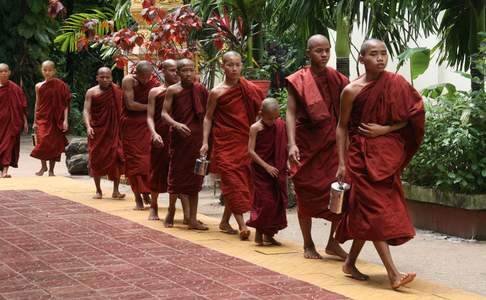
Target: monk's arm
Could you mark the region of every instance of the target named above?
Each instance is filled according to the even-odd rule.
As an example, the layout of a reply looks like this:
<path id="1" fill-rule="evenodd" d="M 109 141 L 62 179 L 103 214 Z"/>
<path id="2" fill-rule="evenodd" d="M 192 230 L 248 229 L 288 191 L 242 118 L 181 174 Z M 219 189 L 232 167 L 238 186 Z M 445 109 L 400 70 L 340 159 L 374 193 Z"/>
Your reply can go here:
<path id="1" fill-rule="evenodd" d="M 90 117 L 91 110 L 92 96 L 91 89 L 86 92 L 85 98 L 83 112 L 83 117 L 87 131 L 87 133 L 88 137 L 92 138 L 94 132 L 91 126 L 91 122 Z"/>
<path id="2" fill-rule="evenodd" d="M 203 155 L 207 155 L 209 139 L 209 135 L 211 131 L 213 120 L 213 115 L 217 104 L 218 94 L 213 90 L 212 90 L 209 95 L 208 103 L 207 104 L 205 117 L 203 123 L 203 141 L 202 146 L 200 150 L 200 154 Z"/>
<path id="3" fill-rule="evenodd" d="M 122 81 L 122 86 L 124 97 L 125 105 L 128 110 L 137 111 L 146 111 L 147 109 L 147 105 L 136 102 L 134 98 L 134 92 L 133 79 L 129 77 L 125 77 Z"/>
<path id="4" fill-rule="evenodd" d="M 155 104 L 157 93 L 156 89 L 151 89 L 148 96 L 147 113 L 147 124 L 152 134 L 152 135 L 156 134 L 154 119 L 155 109 Z"/>
<path id="5" fill-rule="evenodd" d="M 406 122 L 401 122 L 390 125 L 383 125 L 372 123 L 362 123 L 359 128 L 360 133 L 368 137 L 375 137 L 388 134 L 389 133 L 400 129 L 406 126 L 408 122 L 404 121 Z"/>
<path id="6" fill-rule="evenodd" d="M 300 156 L 299 150 L 296 144 L 296 98 L 292 88 L 288 86 L 288 96 L 286 116 L 286 123 L 288 139 L 289 154 L 289 158 L 292 163 L 299 164 Z"/>
<path id="7" fill-rule="evenodd" d="M 344 89 L 341 95 L 341 105 L 339 118 L 338 125 L 336 131 L 336 142 L 339 164 L 339 165 L 336 177 L 337 177 L 339 181 L 343 181 L 345 176 L 345 154 L 348 135 L 348 126 L 354 99 L 354 93 L 352 89 L 348 84 L 348 87 Z"/>
<path id="8" fill-rule="evenodd" d="M 36 119 L 37 106 L 39 95 L 38 97 L 39 84 L 36 84 L 35 87 L 35 100 L 34 111 L 33 126 L 32 126 L 34 130 L 37 128 Z"/>

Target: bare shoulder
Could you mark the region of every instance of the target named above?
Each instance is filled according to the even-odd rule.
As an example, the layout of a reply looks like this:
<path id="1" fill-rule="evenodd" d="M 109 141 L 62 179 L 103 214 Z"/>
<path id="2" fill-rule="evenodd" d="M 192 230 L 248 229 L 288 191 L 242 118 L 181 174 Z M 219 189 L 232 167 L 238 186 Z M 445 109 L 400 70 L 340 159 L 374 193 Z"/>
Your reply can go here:
<path id="1" fill-rule="evenodd" d="M 214 97 L 216 99 L 220 97 L 227 91 L 228 87 L 222 83 L 220 83 L 210 91 L 210 96 Z"/>
<path id="2" fill-rule="evenodd" d="M 155 97 L 166 90 L 166 86 L 162 85 L 157 87 L 152 88 L 149 92 L 149 97 Z"/>
<path id="3" fill-rule="evenodd" d="M 46 82 L 44 81 L 40 82 L 39 82 L 35 84 L 35 89 L 37 90 Z"/>
<path id="4" fill-rule="evenodd" d="M 129 74 L 130 75 L 126 75 L 122 80 L 122 87 L 133 86 L 134 86 L 135 80 L 133 76 Z"/>
<path id="5" fill-rule="evenodd" d="M 87 97 L 88 95 L 90 96 L 95 95 L 101 92 L 101 91 L 98 85 L 96 86 L 94 86 L 88 89 L 86 93 Z"/>
<path id="6" fill-rule="evenodd" d="M 172 85 L 167 88 L 167 95 L 173 95 L 179 93 L 182 89 L 182 87 L 180 83 L 177 83 Z"/>

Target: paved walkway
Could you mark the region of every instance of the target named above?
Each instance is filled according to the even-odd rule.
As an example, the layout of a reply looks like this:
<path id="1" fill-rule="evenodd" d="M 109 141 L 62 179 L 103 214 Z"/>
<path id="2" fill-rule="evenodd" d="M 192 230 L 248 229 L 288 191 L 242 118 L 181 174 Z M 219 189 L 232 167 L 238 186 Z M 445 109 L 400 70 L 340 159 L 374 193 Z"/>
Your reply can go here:
<path id="1" fill-rule="evenodd" d="M 210 225 L 210 231 L 204 233 L 189 231 L 178 223 L 175 228 L 167 229 L 162 226 L 162 222 L 147 221 L 147 212 L 132 211 L 133 200 L 92 200 L 92 186 L 85 182 L 61 177 L 47 178 L 22 177 L 0 181 L 0 190 L 11 190 L 1 192 L 0 231 L 0 250 L 5 260 L 0 270 L 0 294 L 5 298 L 33 291 L 41 296 L 47 294 L 84 292 L 90 297 L 107 298 L 103 292 L 122 299 L 160 296 L 177 299 L 233 299 L 239 297 L 274 299 L 299 299 L 295 295 L 317 299 L 340 299 L 344 296 L 355 299 L 483 299 L 478 295 L 441 286 L 419 279 L 400 292 L 391 291 L 383 267 L 360 261 L 361 269 L 373 277 L 369 282 L 357 282 L 343 276 L 340 270 L 341 262 L 328 259 L 320 261 L 304 260 L 299 245 L 286 241 L 283 247 L 265 248 L 255 246 L 250 242 L 241 242 L 234 236 L 225 235 L 217 231 L 217 220 L 201 215 L 201 220 Z M 45 192 L 25 193 L 27 189 L 34 189 Z M 32 254 L 41 263 L 31 264 Z M 13 255 L 18 248 L 23 249 L 23 254 Z M 43 272 L 28 277 L 23 274 L 34 274 L 36 269 Z M 66 288 L 70 283 L 77 288 Z M 175 298 L 173 293 L 177 291 L 181 292 Z M 25 217 L 15 217 L 19 213 Z M 72 297 L 59 296 L 64 299 Z M 179 211 L 177 217 L 182 218 Z"/>

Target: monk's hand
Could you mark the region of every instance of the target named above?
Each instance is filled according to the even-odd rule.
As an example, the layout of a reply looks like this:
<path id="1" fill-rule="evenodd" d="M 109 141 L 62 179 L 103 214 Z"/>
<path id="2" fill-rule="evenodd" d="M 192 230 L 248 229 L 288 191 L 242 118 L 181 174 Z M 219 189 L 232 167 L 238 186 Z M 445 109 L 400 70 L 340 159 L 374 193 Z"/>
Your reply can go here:
<path id="1" fill-rule="evenodd" d="M 343 165 L 339 164 L 338 169 L 336 175 L 336 179 L 337 177 L 338 182 L 344 182 L 344 181 L 346 174 L 346 170 L 345 165 Z"/>
<path id="2" fill-rule="evenodd" d="M 89 139 L 93 139 L 94 137 L 94 129 L 92 127 L 88 127 L 87 130 L 87 135 Z"/>
<path id="3" fill-rule="evenodd" d="M 300 152 L 297 146 L 298 145 L 291 145 L 289 149 L 289 154 L 290 162 L 293 164 L 299 165 L 300 167 Z"/>
<path id="4" fill-rule="evenodd" d="M 188 126 L 184 125 L 186 124 L 178 123 L 175 127 L 178 132 L 180 133 L 185 137 L 187 137 L 191 135 L 191 131 Z"/>
<path id="5" fill-rule="evenodd" d="M 35 120 L 32 126 L 32 129 L 35 131 L 37 128 L 38 127 L 36 123 L 35 124 Z"/>
<path id="6" fill-rule="evenodd" d="M 272 177 L 277 178 L 279 174 L 279 170 L 276 168 L 270 165 L 268 165 L 265 169 Z"/>
<path id="7" fill-rule="evenodd" d="M 26 123 L 25 121 L 23 130 L 24 134 L 28 134 L 29 130 L 29 127 L 27 121 Z"/>
<path id="8" fill-rule="evenodd" d="M 163 147 L 164 145 L 163 139 L 162 138 L 159 134 L 155 133 L 153 133 L 152 136 L 152 141 L 155 146 L 159 147 Z"/>
<path id="9" fill-rule="evenodd" d="M 63 123 L 62 127 L 62 131 L 65 132 L 67 132 L 69 128 L 67 120 L 66 119 Z"/>
<path id="10" fill-rule="evenodd" d="M 208 148 L 208 144 L 206 143 L 204 143 L 200 149 L 200 155 L 203 156 L 207 156 Z"/>
<path id="11" fill-rule="evenodd" d="M 379 136 L 384 135 L 390 132 L 390 126 L 385 126 L 373 123 L 361 123 L 360 127 L 359 125 L 359 130 L 361 134 L 367 137 L 371 137 L 371 138 Z"/>

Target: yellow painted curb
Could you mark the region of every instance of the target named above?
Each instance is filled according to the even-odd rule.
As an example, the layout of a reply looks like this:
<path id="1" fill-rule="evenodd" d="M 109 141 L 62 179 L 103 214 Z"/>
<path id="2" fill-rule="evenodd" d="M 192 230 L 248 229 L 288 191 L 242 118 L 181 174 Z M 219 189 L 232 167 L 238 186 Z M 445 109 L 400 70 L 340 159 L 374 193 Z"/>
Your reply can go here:
<path id="1" fill-rule="evenodd" d="M 247 261 L 285 275 L 301 280 L 354 299 L 447 299 L 486 299 L 480 295 L 450 288 L 419 279 L 397 292 L 390 289 L 385 270 L 382 266 L 360 261 L 360 270 L 372 276 L 368 282 L 359 282 L 345 277 L 341 270 L 342 262 L 330 259 L 317 260 L 308 260 L 303 258 L 301 246 L 294 243 L 284 241 L 284 246 L 271 248 L 259 247 L 250 242 L 240 242 L 237 235 L 229 235 L 219 232 L 217 226 L 219 220 L 203 215 L 197 217 L 210 226 L 210 232 L 199 232 L 187 230 L 181 223 L 182 214 L 179 210 L 176 215 L 176 223 L 174 228 L 164 228 L 162 222 L 147 221 L 148 211 L 134 211 L 132 196 L 125 200 L 115 200 L 111 199 L 93 200 L 93 186 L 84 181 L 61 177 L 21 177 L 8 179 L 0 179 L 0 190 L 22 190 L 35 189 L 92 207 L 101 211 L 124 218 L 156 230 L 161 231 L 206 247 Z M 162 218 L 167 211 L 163 208 L 159 208 L 159 214 Z M 211 197 L 209 193 L 202 192 L 200 198 Z M 160 195 L 163 200 L 167 201 L 167 195 Z"/>

